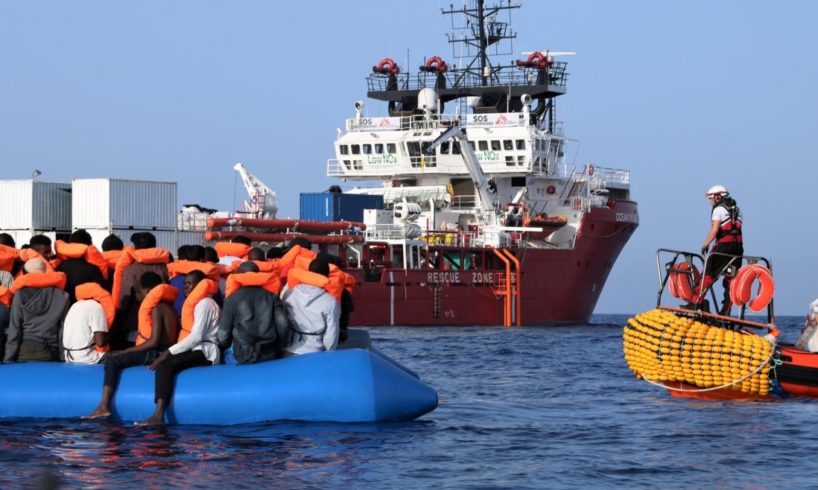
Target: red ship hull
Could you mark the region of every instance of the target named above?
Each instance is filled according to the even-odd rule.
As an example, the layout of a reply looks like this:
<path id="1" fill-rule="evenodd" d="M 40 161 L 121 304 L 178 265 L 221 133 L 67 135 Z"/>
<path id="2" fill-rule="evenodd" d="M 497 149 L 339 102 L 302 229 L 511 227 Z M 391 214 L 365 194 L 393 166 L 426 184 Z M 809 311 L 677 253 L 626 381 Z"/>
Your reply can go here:
<path id="1" fill-rule="evenodd" d="M 517 315 L 517 301 L 513 302 L 515 324 L 528 325 L 582 324 L 589 320 L 613 265 L 622 249 L 638 225 L 637 204 L 631 201 L 611 201 L 607 207 L 591 209 L 582 219 L 574 248 L 566 250 L 529 248 L 510 249 L 520 263 L 519 300 L 521 315 Z M 497 282 L 498 270 L 405 270 L 401 268 L 384 269 L 378 278 L 367 280 L 362 271 L 349 271 L 360 281 L 354 293 L 355 308 L 349 323 L 356 326 L 448 326 L 503 325 L 507 307 L 502 293 L 502 285 Z M 484 253 L 486 249 L 469 249 Z"/>

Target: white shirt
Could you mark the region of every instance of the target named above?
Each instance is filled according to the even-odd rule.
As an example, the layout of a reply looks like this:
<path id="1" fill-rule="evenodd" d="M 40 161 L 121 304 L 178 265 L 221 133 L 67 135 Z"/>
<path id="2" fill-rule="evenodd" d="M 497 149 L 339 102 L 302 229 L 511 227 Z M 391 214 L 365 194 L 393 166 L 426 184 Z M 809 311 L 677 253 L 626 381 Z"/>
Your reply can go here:
<path id="1" fill-rule="evenodd" d="M 80 300 L 71 306 L 64 321 L 63 336 L 62 340 L 65 351 L 65 361 L 71 363 L 94 364 L 99 362 L 103 354 L 95 349 L 94 335 L 98 332 L 108 333 L 107 321 L 103 308 L 94 300 Z"/>
<path id="2" fill-rule="evenodd" d="M 190 333 L 184 340 L 175 344 L 168 349 L 170 353 L 174 355 L 191 350 L 197 350 L 202 351 L 205 356 L 211 363 L 216 364 L 220 362 L 220 350 L 217 344 L 218 340 L 218 328 L 219 324 L 220 310 L 216 302 L 211 298 L 204 298 L 195 305 L 194 310 L 194 323 Z"/>

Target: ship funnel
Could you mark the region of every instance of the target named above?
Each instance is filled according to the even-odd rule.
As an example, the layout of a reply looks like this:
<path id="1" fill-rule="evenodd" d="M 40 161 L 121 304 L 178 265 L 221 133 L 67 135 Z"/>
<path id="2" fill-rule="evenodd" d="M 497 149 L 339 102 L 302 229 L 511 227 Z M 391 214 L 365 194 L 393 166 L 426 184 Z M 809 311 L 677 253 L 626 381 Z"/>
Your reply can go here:
<path id="1" fill-rule="evenodd" d="M 437 93 L 434 89 L 430 88 L 424 88 L 419 91 L 418 96 L 418 108 L 422 110 L 427 113 L 437 111 L 438 103 L 438 98 Z"/>

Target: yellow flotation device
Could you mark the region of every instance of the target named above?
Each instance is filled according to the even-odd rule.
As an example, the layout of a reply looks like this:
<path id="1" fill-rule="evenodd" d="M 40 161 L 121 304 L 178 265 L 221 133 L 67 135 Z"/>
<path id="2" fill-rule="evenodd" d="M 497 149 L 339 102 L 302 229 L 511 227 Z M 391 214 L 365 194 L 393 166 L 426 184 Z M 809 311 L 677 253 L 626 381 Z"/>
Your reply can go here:
<path id="1" fill-rule="evenodd" d="M 624 329 L 623 350 L 627 364 L 637 377 L 653 383 L 664 383 L 668 388 L 675 382 L 685 383 L 706 390 L 727 389 L 749 394 L 766 396 L 770 387 L 769 373 L 773 352 L 773 344 L 760 336 L 715 326 L 665 310 L 654 309 L 630 318 Z"/>

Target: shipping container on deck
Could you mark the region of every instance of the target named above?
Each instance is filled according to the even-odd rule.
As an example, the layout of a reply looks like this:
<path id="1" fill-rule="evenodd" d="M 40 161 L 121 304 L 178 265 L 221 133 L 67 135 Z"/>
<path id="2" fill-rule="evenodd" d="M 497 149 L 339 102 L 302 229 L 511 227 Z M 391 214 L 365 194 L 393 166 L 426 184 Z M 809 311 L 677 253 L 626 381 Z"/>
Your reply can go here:
<path id="1" fill-rule="evenodd" d="M 362 222 L 365 209 L 383 209 L 383 197 L 374 195 L 352 194 L 323 192 L 319 193 L 300 193 L 300 219 L 316 221 L 341 221 L 339 220 Z"/>
<path id="2" fill-rule="evenodd" d="M 26 180 L 6 180 L 0 181 L 0 230 L 35 231 L 63 232 L 71 230 L 72 206 L 72 187 L 70 183 L 46 182 L 28 179 Z"/>
<path id="3" fill-rule="evenodd" d="M 176 182 L 144 181 L 103 178 L 99 179 L 73 179 L 72 220 L 73 228 L 135 230 L 133 231 L 175 230 L 177 221 L 177 186 Z"/>
<path id="4" fill-rule="evenodd" d="M 184 245 L 206 245 L 210 244 L 204 238 L 204 234 L 201 232 L 166 230 L 148 230 L 114 229 L 107 228 L 103 229 L 85 229 L 91 234 L 93 242 L 97 247 L 101 249 L 102 241 L 111 234 L 115 234 L 122 240 L 125 245 L 132 245 L 131 240 L 132 235 L 140 232 L 149 231 L 156 237 L 157 247 L 165 248 L 175 256 L 179 246 Z"/>

